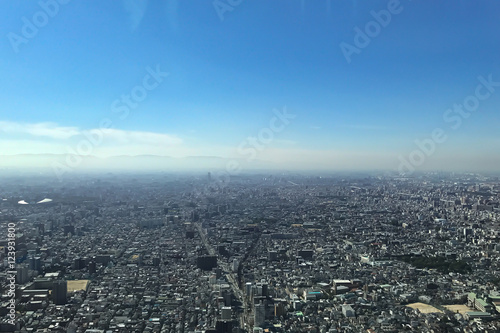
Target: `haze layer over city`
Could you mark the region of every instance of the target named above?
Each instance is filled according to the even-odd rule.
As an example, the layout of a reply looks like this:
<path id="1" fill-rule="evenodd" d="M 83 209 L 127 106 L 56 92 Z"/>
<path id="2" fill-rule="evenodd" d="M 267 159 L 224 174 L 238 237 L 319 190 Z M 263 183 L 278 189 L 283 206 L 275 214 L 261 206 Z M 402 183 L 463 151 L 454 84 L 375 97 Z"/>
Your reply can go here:
<path id="1" fill-rule="evenodd" d="M 209 0 L 121 0 L 115 1 L 51 0 L 29 1 L 12 0 L 0 3 L 0 251 L 0 332 L 112 333 L 117 332 L 194 333 L 500 332 L 500 126 L 500 5 L 499 1 L 333 0 Z"/>

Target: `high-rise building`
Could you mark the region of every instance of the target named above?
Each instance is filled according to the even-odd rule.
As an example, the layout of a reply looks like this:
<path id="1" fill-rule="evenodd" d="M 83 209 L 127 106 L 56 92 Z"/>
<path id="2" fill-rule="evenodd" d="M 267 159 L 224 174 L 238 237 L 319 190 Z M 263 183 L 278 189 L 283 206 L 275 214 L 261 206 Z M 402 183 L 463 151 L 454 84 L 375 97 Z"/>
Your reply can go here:
<path id="1" fill-rule="evenodd" d="M 285 303 L 280 302 L 279 303 L 275 303 L 274 312 L 274 316 L 278 317 L 283 316 L 286 314 L 286 310 L 284 304 Z"/>
<path id="2" fill-rule="evenodd" d="M 218 333 L 231 333 L 233 328 L 233 325 L 232 321 L 217 320 L 216 323 L 215 331 Z"/>
<path id="3" fill-rule="evenodd" d="M 74 265 L 73 263 L 74 269 L 78 270 L 82 269 L 86 267 L 86 260 L 83 258 L 75 258 L 74 261 Z"/>
<path id="4" fill-rule="evenodd" d="M 251 282 L 247 282 L 245 285 L 245 292 L 247 297 L 251 298 L 252 296 L 252 290 L 253 286 Z"/>
<path id="5" fill-rule="evenodd" d="M 238 272 L 239 264 L 238 259 L 234 258 L 236 259 L 233 259 L 232 267 L 232 271 L 234 272 Z"/>
<path id="6" fill-rule="evenodd" d="M 73 235 L 75 235 L 75 226 L 73 225 L 64 225 L 63 230 L 64 230 L 64 234 L 67 235 L 71 233 Z"/>
<path id="7" fill-rule="evenodd" d="M 268 295 L 268 287 L 267 283 L 257 283 L 255 286 L 255 294 L 256 296 L 260 296 L 267 297 Z"/>
<path id="8" fill-rule="evenodd" d="M 204 255 L 206 256 L 201 256 L 197 257 L 197 267 L 207 271 L 211 270 L 216 267 L 217 267 L 217 258 L 216 256 L 212 256 Z"/>
<path id="9" fill-rule="evenodd" d="M 226 321 L 230 321 L 231 320 L 232 312 L 232 308 L 229 306 L 223 306 L 221 310 L 221 319 Z"/>
<path id="10" fill-rule="evenodd" d="M 92 260 L 90 261 L 88 266 L 89 274 L 95 274 L 97 271 L 97 264 L 95 260 L 94 259 L 90 259 Z"/>
<path id="11" fill-rule="evenodd" d="M 153 266 L 157 267 L 160 266 L 161 258 L 159 256 L 155 256 L 154 258 L 153 256 L 152 263 L 153 261 Z"/>
<path id="12" fill-rule="evenodd" d="M 262 327 L 265 322 L 265 305 L 261 303 L 260 304 L 256 304 L 254 310 L 254 327 Z"/>
<path id="13" fill-rule="evenodd" d="M 54 304 L 58 305 L 62 305 L 66 304 L 67 300 L 67 281 L 59 280 L 57 280 L 53 282 L 52 296 Z"/>
<path id="14" fill-rule="evenodd" d="M 17 267 L 17 276 L 16 276 L 18 285 L 19 284 L 24 284 L 28 282 L 29 280 L 29 268 L 27 264 L 22 264 Z"/>
<path id="15" fill-rule="evenodd" d="M 40 272 L 42 267 L 41 264 L 41 258 L 37 256 L 38 257 L 30 257 L 28 260 L 29 265 L 29 269 L 39 272 Z"/>

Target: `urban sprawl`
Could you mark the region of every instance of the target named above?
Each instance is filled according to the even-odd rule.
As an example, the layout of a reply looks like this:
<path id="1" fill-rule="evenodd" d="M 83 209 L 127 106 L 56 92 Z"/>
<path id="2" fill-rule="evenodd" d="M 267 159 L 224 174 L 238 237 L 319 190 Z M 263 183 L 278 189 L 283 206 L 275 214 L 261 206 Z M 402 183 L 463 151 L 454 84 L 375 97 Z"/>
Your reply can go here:
<path id="1" fill-rule="evenodd" d="M 385 174 L 313 176 L 292 173 L 252 174 L 231 177 L 222 181 L 205 172 L 201 174 L 109 174 L 70 175 L 62 182 L 43 176 L 11 176 L 2 178 L 0 184 L 1 307 L 0 332 L 141 332 L 192 333 L 273 332 L 291 333 L 376 332 L 500 332 L 500 178 L 471 174 L 429 173 L 406 176 Z"/>

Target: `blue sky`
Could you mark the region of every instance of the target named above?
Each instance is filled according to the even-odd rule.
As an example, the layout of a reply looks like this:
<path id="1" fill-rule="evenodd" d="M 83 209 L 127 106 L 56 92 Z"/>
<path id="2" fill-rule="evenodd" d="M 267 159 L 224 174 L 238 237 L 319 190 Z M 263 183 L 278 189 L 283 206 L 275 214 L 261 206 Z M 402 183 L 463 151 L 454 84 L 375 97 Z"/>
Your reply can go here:
<path id="1" fill-rule="evenodd" d="M 407 158 L 416 149 L 415 140 L 426 140 L 434 128 L 443 128 L 448 136 L 419 168 L 446 168 L 451 163 L 464 163 L 465 170 L 490 163 L 493 169 L 499 152 L 500 86 L 455 130 L 442 118 L 445 111 L 475 92 L 479 75 L 500 82 L 500 3 L 496 1 L 400 1 L 388 24 L 370 38 L 370 43 L 347 61 L 340 46 L 343 42 L 355 46 L 356 27 L 365 32 L 366 25 L 375 20 L 372 13 L 387 10 L 391 1 L 290 0 L 196 1 L 71 1 L 43 0 L 39 2 L 13 1 L 0 3 L 0 101 L 0 154 L 35 153 L 66 153 L 85 138 L 84 134 L 99 130 L 102 119 L 111 119 L 113 130 L 103 130 L 104 139 L 93 147 L 92 155 L 151 154 L 172 156 L 209 155 L 243 158 L 237 148 L 269 126 L 274 109 L 286 109 L 296 117 L 257 151 L 257 159 L 307 168 L 349 168 L 354 167 L 397 168 L 399 155 Z M 135 86 L 141 87 L 148 71 L 158 69 L 169 74 L 123 117 L 113 111 L 112 103 L 131 93 Z M 40 26 L 35 36 L 24 35 L 26 21 L 33 25 L 38 18 Z M 43 14 L 43 7 L 56 8 L 58 12 L 51 16 Z M 214 4 L 231 9 L 219 14 Z"/>

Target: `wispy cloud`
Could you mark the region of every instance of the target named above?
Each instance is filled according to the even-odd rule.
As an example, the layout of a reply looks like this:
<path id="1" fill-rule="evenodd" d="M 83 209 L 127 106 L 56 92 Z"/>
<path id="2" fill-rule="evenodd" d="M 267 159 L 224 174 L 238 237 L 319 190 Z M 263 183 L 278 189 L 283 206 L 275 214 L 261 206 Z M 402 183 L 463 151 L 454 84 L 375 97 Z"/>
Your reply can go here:
<path id="1" fill-rule="evenodd" d="M 179 145 L 183 143 L 182 139 L 175 135 L 161 133 L 138 131 L 129 131 L 117 129 L 97 129 L 83 130 L 76 127 L 64 127 L 52 122 L 36 123 L 32 124 L 26 123 L 20 123 L 4 121 L 0 121 L 0 133 L 3 133 L 3 139 L 8 139 L 14 136 L 22 136 L 28 138 L 33 137 L 38 138 L 42 137 L 60 141 L 66 141 L 80 137 L 83 139 L 87 137 L 97 137 L 102 144 L 123 145 L 141 145 L 168 146 Z"/>
<path id="2" fill-rule="evenodd" d="M 20 123 L 4 121 L 0 121 L 0 132 L 7 134 L 27 134 L 32 136 L 41 137 L 46 137 L 54 139 L 68 139 L 74 136 L 81 134 L 77 127 L 61 127 L 54 123 L 48 122 L 38 123 L 34 124 Z"/>
<path id="3" fill-rule="evenodd" d="M 123 4 L 126 11 L 128 12 L 130 21 L 130 26 L 132 31 L 136 30 L 140 24 L 143 18 L 147 8 L 148 4 L 148 0 L 134 1 L 136 0 L 123 0 Z"/>
<path id="4" fill-rule="evenodd" d="M 102 134 L 104 142 L 110 143 L 127 145 L 130 144 L 139 144 L 154 145 L 165 146 L 178 145 L 182 143 L 182 139 L 174 135 L 160 133 L 136 131 L 127 131 L 115 129 L 94 129 L 87 132 L 89 134 L 93 134 L 97 135 Z M 85 133 L 86 131 L 82 132 Z"/>

